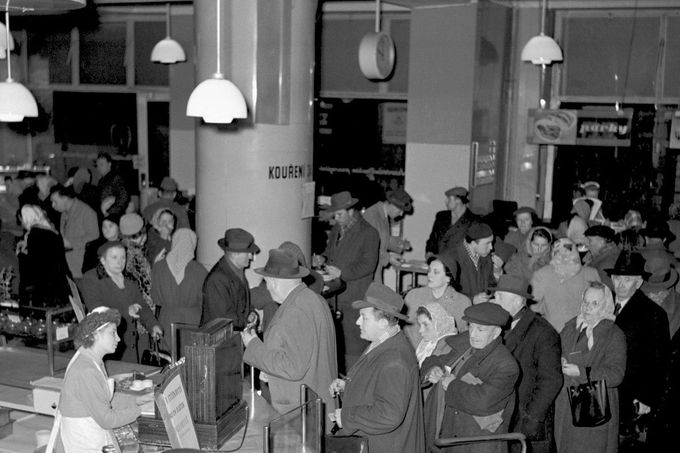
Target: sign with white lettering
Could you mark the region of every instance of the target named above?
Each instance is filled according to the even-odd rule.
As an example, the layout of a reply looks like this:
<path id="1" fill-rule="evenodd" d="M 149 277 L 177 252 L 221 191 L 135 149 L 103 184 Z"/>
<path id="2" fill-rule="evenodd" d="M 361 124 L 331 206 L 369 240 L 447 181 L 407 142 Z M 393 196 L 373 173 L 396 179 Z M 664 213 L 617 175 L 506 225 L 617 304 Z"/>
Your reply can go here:
<path id="1" fill-rule="evenodd" d="M 181 375 L 182 362 L 165 373 L 162 385 L 155 391 L 155 400 L 164 423 L 172 448 L 200 448 L 192 418 L 191 413 Z"/>
<path id="2" fill-rule="evenodd" d="M 530 109 L 528 117 L 527 142 L 533 144 L 573 145 L 590 146 L 615 146 L 630 147 L 633 109 L 613 110 L 598 110 L 594 109 L 568 110 Z"/>

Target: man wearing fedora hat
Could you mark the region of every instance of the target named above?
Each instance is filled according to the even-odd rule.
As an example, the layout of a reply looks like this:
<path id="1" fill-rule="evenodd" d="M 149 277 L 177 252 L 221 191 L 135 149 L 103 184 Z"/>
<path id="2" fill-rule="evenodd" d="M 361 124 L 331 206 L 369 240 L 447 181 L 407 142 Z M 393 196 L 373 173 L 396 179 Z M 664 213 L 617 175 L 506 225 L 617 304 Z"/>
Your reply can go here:
<path id="1" fill-rule="evenodd" d="M 436 438 L 476 436 L 507 432 L 515 405 L 515 385 L 520 372 L 517 362 L 502 343 L 501 332 L 511 319 L 508 312 L 499 305 L 488 302 L 484 302 L 466 308 L 463 319 L 469 322 L 469 330 L 459 335 L 449 336 L 444 339 L 451 349 L 451 353 L 428 357 L 422 364 L 423 381 L 436 385 L 428 395 L 425 408 L 426 443 L 431 449 Z M 455 451 L 467 453 L 501 452 L 505 449 L 498 442 L 456 446 Z"/>
<path id="2" fill-rule="evenodd" d="M 177 182 L 169 176 L 165 176 L 162 180 L 159 189 L 159 199 L 145 207 L 142 214 L 147 223 L 150 223 L 155 213 L 162 209 L 169 209 L 175 216 L 177 220 L 176 228 L 191 228 L 189 221 L 187 210 L 176 201 L 178 190 Z"/>
<path id="3" fill-rule="evenodd" d="M 523 277 L 515 275 L 502 275 L 497 285 L 492 302 L 501 306 L 511 315 L 512 319 L 509 329 L 504 335 L 505 345 L 519 363 L 521 372 L 517 385 L 518 405 L 510 426 L 510 431 L 521 432 L 526 435 L 533 453 L 556 452 L 553 427 L 554 417 L 554 403 L 563 383 L 560 358 L 561 354 L 560 339 L 556 330 L 543 318 L 527 307 L 527 300 L 532 298 L 528 292 L 528 282 Z"/>
<path id="4" fill-rule="evenodd" d="M 413 211 L 412 200 L 411 196 L 403 189 L 399 189 L 388 191 L 385 200 L 377 202 L 365 210 L 363 214 L 364 219 L 379 233 L 380 241 L 380 251 L 379 262 L 375 274 L 374 281 L 382 284 L 383 278 L 383 269 L 389 265 L 399 266 L 402 262 L 401 254 L 406 250 L 410 249 L 410 243 L 406 240 L 391 235 L 390 221 L 401 217 L 405 214 L 409 214 Z"/>
<path id="5" fill-rule="evenodd" d="M 620 434 L 626 436 L 635 435 L 635 420 L 640 416 L 652 413 L 656 408 L 663 389 L 663 383 L 670 344 L 668 319 L 665 311 L 646 296 L 640 289 L 648 274 L 645 270 L 645 260 L 638 252 L 622 251 L 613 268 L 607 270 L 611 277 L 615 290 L 615 306 L 616 324 L 625 334 L 627 347 L 626 370 L 623 382 L 619 385 L 620 408 Z"/>
<path id="6" fill-rule="evenodd" d="M 217 243 L 224 250 L 224 255 L 211 269 L 203 285 L 203 304 L 201 320 L 201 325 L 216 318 L 228 318 L 232 320 L 234 329 L 241 330 L 246 326 L 251 311 L 250 302 L 250 291 L 245 275 L 245 269 L 249 266 L 254 254 L 258 253 L 260 249 L 255 243 L 254 237 L 248 232 L 240 228 L 232 228 L 226 230 L 223 238 L 219 239 Z"/>
<path id="7" fill-rule="evenodd" d="M 445 203 L 447 209 L 437 212 L 430 235 L 426 243 L 426 257 L 437 255 L 441 253 L 446 249 L 453 248 L 464 239 L 467 230 L 472 223 L 478 220 L 478 216 L 468 209 L 469 197 L 468 190 L 462 187 L 454 187 L 445 191 Z"/>
<path id="8" fill-rule="evenodd" d="M 676 290 L 676 286 L 680 277 L 677 270 L 673 268 L 667 254 L 662 252 L 653 252 L 648 255 L 645 264 L 645 271 L 648 273 L 641 287 L 642 292 L 666 311 L 669 322 L 670 338 L 676 333 L 680 327 L 680 295 Z"/>
<path id="9" fill-rule="evenodd" d="M 399 326 L 399 320 L 406 320 L 408 316 L 402 315 L 403 299 L 389 287 L 373 282 L 369 287 L 364 296 L 352 304 L 361 313 L 355 319 L 363 339 L 370 343 L 357 362 L 352 366 L 345 379 L 335 379 L 329 388 L 331 395 L 342 394 L 342 407 L 331 414 L 341 431 L 340 435 L 360 435 L 368 437 L 370 453 L 393 453 L 398 452 L 425 453 L 422 405 L 418 363 L 412 346 Z"/>
<path id="10" fill-rule="evenodd" d="M 666 254 L 674 268 L 680 268 L 680 263 L 671 252 L 669 252 L 665 245 L 673 240 L 674 236 L 665 220 L 658 218 L 651 218 L 646 222 L 646 226 L 640 230 L 640 235 L 645 239 L 645 246 L 638 250 L 642 256 L 646 259 L 657 252 Z"/>
<path id="11" fill-rule="evenodd" d="M 244 361 L 266 373 L 273 406 L 279 413 L 285 413 L 299 405 L 299 389 L 301 384 L 305 384 L 325 400 L 326 407 L 332 407 L 332 396 L 326 391 L 337 374 L 336 341 L 333 320 L 327 304 L 322 298 L 307 287 L 301 280 L 311 272 L 306 268 L 300 265 L 296 256 L 287 250 L 279 249 L 271 249 L 267 263 L 263 268 L 254 269 L 256 273 L 263 276 L 273 300 L 280 305 L 269 323 L 264 335 L 264 341 L 260 340 L 252 329 L 247 329 L 242 332 L 243 342 L 245 346 Z"/>
<path id="12" fill-rule="evenodd" d="M 355 329 L 353 323 L 359 312 L 352 306 L 352 302 L 362 298 L 373 279 L 378 262 L 380 242 L 378 233 L 354 208 L 358 201 L 348 190 L 331 195 L 331 204 L 324 208 L 332 213 L 336 223 L 330 231 L 324 254 L 313 256 L 313 265 L 317 267 L 325 265 L 327 285 L 332 288 L 340 287 L 343 280 L 347 288 L 337 296 L 338 309 L 343 313 L 338 334 L 339 368 L 343 372 L 355 362 L 361 354 L 365 346 Z"/>

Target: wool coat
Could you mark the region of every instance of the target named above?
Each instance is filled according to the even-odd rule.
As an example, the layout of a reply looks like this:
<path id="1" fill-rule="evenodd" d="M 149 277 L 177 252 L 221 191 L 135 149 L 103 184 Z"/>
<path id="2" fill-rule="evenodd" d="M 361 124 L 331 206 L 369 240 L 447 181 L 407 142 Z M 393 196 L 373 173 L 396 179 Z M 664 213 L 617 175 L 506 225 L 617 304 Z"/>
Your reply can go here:
<path id="1" fill-rule="evenodd" d="M 426 443 L 430 451 L 442 451 L 433 444 L 435 438 L 441 438 L 476 436 L 493 434 L 489 430 L 481 428 L 473 416 L 488 416 L 502 411 L 502 423 L 493 433 L 498 434 L 507 432 L 515 405 L 515 386 L 520 373 L 518 364 L 499 337 L 482 349 L 474 349 L 471 357 L 465 361 L 454 379 L 443 393 L 440 383 L 429 394 L 425 406 Z M 450 354 L 426 358 L 422 366 L 422 377 L 426 375 L 435 366 L 441 367 L 450 366 L 470 347 L 469 332 L 444 338 L 451 348 Z M 507 451 L 504 443 L 489 442 L 463 445 L 444 449 L 443 451 L 455 453 L 491 453 Z M 440 433 L 437 433 L 437 409 L 441 404 L 445 404 Z M 470 385 L 462 379 L 468 373 L 482 382 Z"/>
<path id="2" fill-rule="evenodd" d="M 272 318 L 264 335 L 264 342 L 255 337 L 248 345 L 244 354 L 244 361 L 261 370 L 267 374 L 273 407 L 280 413 L 287 412 L 300 404 L 300 385 L 305 384 L 324 400 L 326 408 L 333 408 L 333 400 L 329 391 L 330 383 L 338 376 L 334 327 L 332 316 L 325 300 L 308 288 L 304 283 L 300 283 L 286 298 Z"/>
<path id="3" fill-rule="evenodd" d="M 398 452 L 425 453 L 422 404 L 419 380 L 419 369 L 413 348 L 403 333 L 399 332 L 369 352 L 362 355 L 349 371 L 343 395 L 341 419 L 343 427 L 337 435 L 359 435 L 368 437 L 369 453 L 394 453 Z"/>
<path id="4" fill-rule="evenodd" d="M 555 436 L 558 452 L 563 453 L 616 453 L 618 449 L 619 413 L 619 403 L 618 388 L 626 372 L 626 341 L 623 333 L 611 320 L 603 319 L 595 327 L 593 333 L 594 341 L 593 346 L 589 351 L 585 332 L 581 336 L 576 326 L 576 318 L 572 318 L 565 326 L 560 335 L 563 356 L 570 363 L 578 365 L 580 376 L 564 376 L 564 385 L 556 401 L 555 420 Z M 597 427 L 573 427 L 570 405 L 567 394 L 567 387 L 587 383 L 586 367 L 591 367 L 590 377 L 593 381 L 605 379 L 611 414 L 611 419 L 606 423 Z"/>
<path id="5" fill-rule="evenodd" d="M 154 264 L 151 275 L 151 296 L 159 311 L 159 321 L 163 329 L 166 351 L 170 346 L 171 323 L 184 323 L 194 325 L 199 325 L 201 316 L 202 304 L 202 287 L 207 274 L 206 268 L 194 260 L 190 261 L 186 266 L 183 280 L 178 285 L 171 272 L 165 259 Z"/>
<path id="6" fill-rule="evenodd" d="M 106 216 L 111 217 L 118 223 L 121 216 L 125 214 L 130 200 L 130 194 L 126 186 L 125 178 L 112 170 L 98 180 L 99 203 L 103 202 L 107 198 L 112 197 L 116 198 L 113 204 L 108 210 Z"/>
<path id="7" fill-rule="evenodd" d="M 462 216 L 452 225 L 452 215 L 451 211 L 445 210 L 437 212 L 430 235 L 426 243 L 426 254 L 438 255 L 448 249 L 452 249 L 458 244 L 464 240 L 468 229 L 471 224 L 480 218 L 468 209 L 466 209 Z"/>
<path id="8" fill-rule="evenodd" d="M 217 318 L 227 318 L 232 320 L 234 329 L 241 330 L 247 325 L 247 318 L 251 311 L 250 302 L 250 291 L 244 275 L 237 275 L 238 270 L 229 262 L 227 257 L 223 256 L 211 269 L 203 284 L 203 303 L 201 321 L 201 325 Z"/>
<path id="9" fill-rule="evenodd" d="M 342 318 L 337 332 L 338 340 L 339 368 L 343 370 L 349 369 L 358 358 L 368 344 L 360 338 L 358 329 L 355 323 L 359 315 L 359 311 L 351 306 L 353 302 L 362 299 L 374 277 L 374 273 L 378 263 L 380 241 L 378 232 L 372 227 L 359 215 L 355 213 L 357 217 L 354 223 L 340 239 L 340 228 L 337 224 L 331 229 L 324 255 L 327 260 L 327 264 L 338 267 L 342 273 L 340 279 L 346 283 L 346 289 L 337 296 L 338 309 L 342 312 Z"/>
<path id="10" fill-rule="evenodd" d="M 96 212 L 89 206 L 78 199 L 74 199 L 73 204 L 69 210 L 61 214 L 60 219 L 60 232 L 64 239 L 68 240 L 71 246 L 70 250 L 66 251 L 65 256 L 71 273 L 74 278 L 81 278 L 86 245 L 100 236 L 99 225 Z"/>
<path id="11" fill-rule="evenodd" d="M 479 258 L 478 267 L 475 266 L 466 249 L 463 242 L 456 245 L 454 249 L 446 251 L 439 255 L 440 259 L 444 262 L 451 272 L 453 276 L 452 286 L 460 292 L 471 299 L 476 295 L 487 290 L 491 286 L 495 286 L 497 282 L 494 275 L 494 269 L 493 262 L 490 255 Z"/>
<path id="12" fill-rule="evenodd" d="M 384 202 L 378 202 L 366 209 L 363 214 L 363 218 L 378 232 L 380 243 L 378 264 L 375 272 L 374 281 L 382 283 L 382 277 L 383 269 L 390 265 L 390 252 L 400 253 L 402 249 L 400 246 L 400 238 L 394 237 L 391 234 L 390 224 L 389 219 L 384 209 Z"/>
<path id="13" fill-rule="evenodd" d="M 646 296 L 638 289 L 623 307 L 616 318 L 616 324 L 625 334 L 627 349 L 626 373 L 619 389 L 619 393 L 621 404 L 621 424 L 626 427 L 631 426 L 635 414 L 632 400 L 636 399 L 655 410 L 663 390 L 663 386 L 669 354 L 670 342 L 668 319 L 665 311 Z"/>
<path id="14" fill-rule="evenodd" d="M 554 402 L 562 386 L 563 378 L 561 367 L 561 348 L 559 335 L 552 326 L 539 315 L 525 307 L 517 315 L 518 320 L 515 327 L 505 333 L 505 344 L 518 362 L 521 372 L 517 387 L 517 407 L 510 426 L 510 431 L 522 432 L 526 435 L 533 453 L 543 453 L 556 452 L 553 429 L 554 411 Z"/>
<path id="15" fill-rule="evenodd" d="M 124 281 L 124 288 L 119 288 L 100 266 L 85 273 L 81 285 L 81 295 L 88 312 L 99 306 L 106 306 L 117 309 L 121 315 L 121 321 L 117 329 L 120 341 L 114 354 L 108 355 L 106 359 L 119 360 L 137 364 L 137 344 L 135 336 L 135 329 L 127 310 L 131 304 L 138 304 L 142 307 L 139 312 L 141 324 L 150 332 L 155 325 L 159 325 L 150 308 L 144 301 L 137 283 L 126 275 Z"/>
<path id="16" fill-rule="evenodd" d="M 677 442 L 677 433 L 680 432 L 680 398 L 680 330 L 673 335 L 671 342 L 671 350 L 662 394 L 659 403 L 647 435 L 647 443 L 648 451 L 653 452 L 660 452 L 666 450 L 669 446 Z"/>

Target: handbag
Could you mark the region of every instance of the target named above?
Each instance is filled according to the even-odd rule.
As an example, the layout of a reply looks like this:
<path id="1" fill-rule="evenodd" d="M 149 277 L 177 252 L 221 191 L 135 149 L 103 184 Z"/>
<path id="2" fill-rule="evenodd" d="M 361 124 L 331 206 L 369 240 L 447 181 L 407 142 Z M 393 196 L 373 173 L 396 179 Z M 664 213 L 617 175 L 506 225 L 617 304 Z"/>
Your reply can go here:
<path id="1" fill-rule="evenodd" d="M 171 362 L 171 358 L 169 354 L 165 352 L 160 350 L 160 340 L 156 339 L 151 339 L 150 342 L 151 349 L 144 349 L 140 362 L 141 364 L 146 365 L 157 367 L 163 367 L 169 365 Z"/>
<path id="2" fill-rule="evenodd" d="M 608 398 L 606 380 L 591 381 L 590 374 L 591 367 L 586 367 L 586 373 L 587 383 L 574 386 L 569 386 L 567 390 L 572 416 L 572 422 L 575 427 L 594 427 L 599 426 L 609 421 L 611 417 L 610 407 Z"/>

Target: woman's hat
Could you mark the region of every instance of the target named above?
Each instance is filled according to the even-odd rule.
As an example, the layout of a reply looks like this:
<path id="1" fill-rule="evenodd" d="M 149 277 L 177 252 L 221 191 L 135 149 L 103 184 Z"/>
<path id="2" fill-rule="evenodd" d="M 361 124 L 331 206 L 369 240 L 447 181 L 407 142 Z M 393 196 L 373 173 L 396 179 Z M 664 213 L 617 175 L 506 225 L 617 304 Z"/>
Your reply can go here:
<path id="1" fill-rule="evenodd" d="M 529 284 L 526 279 L 518 275 L 505 274 L 500 277 L 497 286 L 488 289 L 497 292 L 501 291 L 518 295 L 527 299 L 531 299 L 531 295 L 528 291 Z"/>
<path id="2" fill-rule="evenodd" d="M 99 306 L 94 309 L 77 324 L 74 336 L 74 341 L 77 347 L 83 344 L 85 339 L 104 326 L 109 323 L 113 323 L 119 326 L 121 319 L 120 311 L 104 306 Z"/>
<path id="3" fill-rule="evenodd" d="M 637 252 L 632 252 L 624 250 L 620 254 L 613 268 L 605 269 L 605 271 L 608 275 L 633 276 L 642 276 L 644 279 L 649 274 L 645 270 L 645 260 L 641 254 Z"/>
<path id="4" fill-rule="evenodd" d="M 254 270 L 257 274 L 267 277 L 282 279 L 288 279 L 303 278 L 311 273 L 307 268 L 300 265 L 297 258 L 293 253 L 280 249 L 271 249 L 269 252 L 269 257 L 264 268 L 258 268 Z"/>
<path id="5" fill-rule="evenodd" d="M 325 211 L 332 212 L 344 209 L 348 209 L 355 205 L 359 200 L 353 197 L 349 191 L 342 191 L 331 196 L 330 205 L 325 205 L 321 207 Z"/>
<path id="6" fill-rule="evenodd" d="M 253 235 L 245 230 L 238 228 L 233 228 L 225 230 L 224 238 L 219 239 L 217 242 L 220 247 L 226 251 L 241 253 L 260 253 L 260 248 L 255 244 Z"/>
<path id="7" fill-rule="evenodd" d="M 671 266 L 670 258 L 662 251 L 654 251 L 647 254 L 644 268 L 648 275 L 641 288 L 644 291 L 653 292 L 666 290 L 672 287 L 677 283 L 679 276 L 678 272 Z"/>
<path id="8" fill-rule="evenodd" d="M 364 299 L 352 302 L 352 308 L 359 309 L 372 307 L 383 311 L 397 318 L 404 320 L 408 320 L 408 316 L 401 313 L 404 304 L 403 300 L 398 294 L 388 287 L 382 284 L 372 282 L 367 290 Z"/>
<path id="9" fill-rule="evenodd" d="M 119 227 L 120 233 L 124 236 L 133 236 L 141 232 L 144 226 L 144 222 L 143 218 L 139 215 L 135 213 L 129 213 L 124 215 L 120 218 Z"/>

